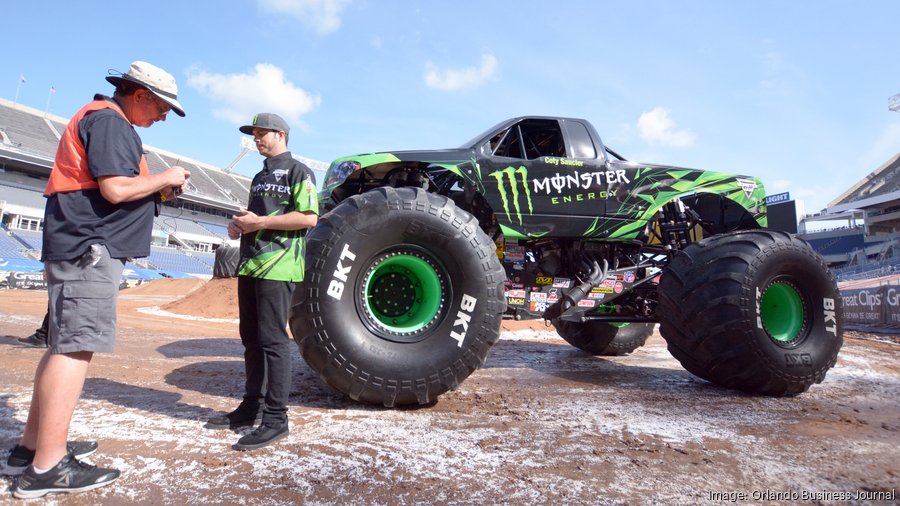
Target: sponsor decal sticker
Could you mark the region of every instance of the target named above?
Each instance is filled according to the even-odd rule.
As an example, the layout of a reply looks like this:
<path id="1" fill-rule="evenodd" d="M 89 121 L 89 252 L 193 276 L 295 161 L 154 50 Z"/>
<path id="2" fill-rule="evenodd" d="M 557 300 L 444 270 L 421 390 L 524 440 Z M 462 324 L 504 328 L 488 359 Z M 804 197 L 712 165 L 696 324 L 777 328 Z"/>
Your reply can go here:
<path id="1" fill-rule="evenodd" d="M 539 313 L 543 313 L 547 308 L 547 303 L 540 301 L 530 301 L 530 312 Z"/>
<path id="2" fill-rule="evenodd" d="M 504 258 L 504 262 L 523 262 L 525 258 L 525 248 L 521 246 L 511 246 L 506 248 Z"/>
<path id="3" fill-rule="evenodd" d="M 753 192 L 758 188 L 758 184 L 753 180 L 741 178 L 737 178 L 736 181 L 745 194 L 748 199 L 752 197 Z"/>

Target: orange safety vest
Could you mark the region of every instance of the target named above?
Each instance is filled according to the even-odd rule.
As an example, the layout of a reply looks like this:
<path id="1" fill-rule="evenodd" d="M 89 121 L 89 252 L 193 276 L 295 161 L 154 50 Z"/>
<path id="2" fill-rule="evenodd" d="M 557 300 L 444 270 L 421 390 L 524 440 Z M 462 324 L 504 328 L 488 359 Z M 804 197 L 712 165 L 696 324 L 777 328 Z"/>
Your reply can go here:
<path id="1" fill-rule="evenodd" d="M 107 108 L 112 109 L 128 120 L 121 108 L 113 102 L 106 100 L 94 100 L 86 105 L 75 114 L 69 122 L 60 140 L 51 173 L 43 195 L 49 197 L 57 193 L 88 189 L 99 189 L 99 183 L 92 177 L 88 167 L 86 149 L 81 140 L 78 131 L 78 124 L 89 113 Z M 146 159 L 142 154 L 140 162 L 140 175 L 145 176 L 150 173 Z"/>

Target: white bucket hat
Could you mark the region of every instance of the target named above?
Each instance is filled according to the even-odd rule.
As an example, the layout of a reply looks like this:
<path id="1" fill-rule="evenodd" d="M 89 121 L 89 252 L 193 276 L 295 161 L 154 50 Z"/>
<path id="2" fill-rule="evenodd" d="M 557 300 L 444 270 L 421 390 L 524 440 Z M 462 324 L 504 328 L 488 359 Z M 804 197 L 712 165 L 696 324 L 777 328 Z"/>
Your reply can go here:
<path id="1" fill-rule="evenodd" d="M 173 76 L 164 70 L 149 63 L 141 61 L 134 61 L 126 74 L 110 69 L 110 74 L 118 74 L 109 76 L 105 79 L 115 85 L 121 82 L 132 82 L 144 87 L 171 106 L 173 111 L 181 117 L 185 116 L 183 108 L 177 99 L 177 85 Z"/>

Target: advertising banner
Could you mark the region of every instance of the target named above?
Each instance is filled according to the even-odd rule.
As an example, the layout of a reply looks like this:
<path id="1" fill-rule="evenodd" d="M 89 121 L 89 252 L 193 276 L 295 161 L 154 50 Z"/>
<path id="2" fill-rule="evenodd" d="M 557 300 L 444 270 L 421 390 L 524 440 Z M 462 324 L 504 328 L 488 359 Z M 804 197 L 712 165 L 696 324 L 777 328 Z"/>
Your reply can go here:
<path id="1" fill-rule="evenodd" d="M 47 289 L 47 285 L 44 279 L 43 272 L 10 272 L 7 277 L 6 280 L 7 287 L 13 289 Z"/>
<path id="2" fill-rule="evenodd" d="M 850 329 L 900 328 L 900 285 L 888 285 L 884 286 L 841 290 L 845 322 L 845 326 Z"/>

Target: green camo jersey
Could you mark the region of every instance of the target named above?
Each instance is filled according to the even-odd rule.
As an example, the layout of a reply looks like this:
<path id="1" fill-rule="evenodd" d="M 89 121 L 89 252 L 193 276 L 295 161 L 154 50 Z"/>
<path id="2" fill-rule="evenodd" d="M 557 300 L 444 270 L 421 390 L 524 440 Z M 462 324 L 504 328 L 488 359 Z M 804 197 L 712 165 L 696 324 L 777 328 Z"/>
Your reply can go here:
<path id="1" fill-rule="evenodd" d="M 260 216 L 282 215 L 293 211 L 318 213 L 319 208 L 314 176 L 310 169 L 287 153 L 265 159 L 263 169 L 254 177 L 251 183 L 248 210 Z M 237 275 L 273 280 L 299 282 L 304 278 L 304 257 L 303 238 L 306 230 L 264 230 L 241 235 L 241 260 Z"/>

